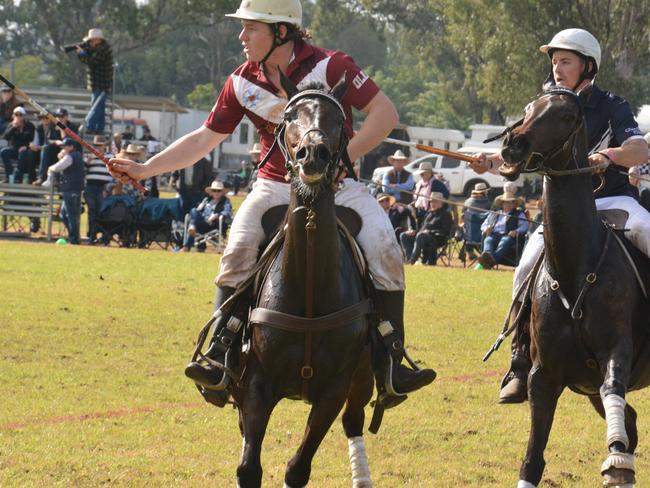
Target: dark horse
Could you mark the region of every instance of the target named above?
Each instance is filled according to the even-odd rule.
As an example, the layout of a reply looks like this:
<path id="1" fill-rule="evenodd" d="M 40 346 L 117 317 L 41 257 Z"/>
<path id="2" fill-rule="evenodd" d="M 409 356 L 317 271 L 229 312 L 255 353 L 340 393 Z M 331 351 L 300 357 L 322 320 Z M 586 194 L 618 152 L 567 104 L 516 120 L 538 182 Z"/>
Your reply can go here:
<path id="1" fill-rule="evenodd" d="M 521 468 L 518 488 L 533 488 L 540 482 L 545 465 L 543 454 L 549 436 L 558 399 L 565 387 L 587 396 L 596 410 L 607 421 L 607 445 L 609 454 L 601 469 L 605 486 L 631 486 L 634 482 L 634 452 L 638 441 L 635 410 L 624 400 L 626 392 L 646 387 L 650 382 L 650 366 L 648 306 L 642 283 L 638 280 L 627 255 L 631 253 L 642 266 L 645 260 L 601 221 L 593 199 L 592 170 L 588 164 L 586 129 L 582 107 L 589 94 L 589 89 L 577 95 L 569 90 L 557 88 L 545 93 L 529 106 L 522 122 L 512 127 L 504 142 L 502 175 L 514 180 L 522 171 L 537 171 L 544 175 L 544 254 L 530 275 L 529 289 L 532 302 L 530 327 L 532 366 L 528 381 L 528 392 L 531 410 L 531 429 L 526 456 Z"/>
<path id="2" fill-rule="evenodd" d="M 334 198 L 337 185 L 338 163 L 347 141 L 343 129 L 345 118 L 340 102 L 346 90 L 345 77 L 329 92 L 317 87 L 299 92 L 285 77 L 282 82 L 289 99 L 276 141 L 285 154 L 291 182 L 291 195 L 285 223 L 284 242 L 258 287 L 256 307 L 251 314 L 250 348 L 242 380 L 233 387 L 232 394 L 239 409 L 243 446 L 241 462 L 237 470 L 238 485 L 242 487 L 257 487 L 261 485 L 262 473 L 260 458 L 262 443 L 271 413 L 281 398 L 303 399 L 312 405 L 304 437 L 294 457 L 289 461 L 285 476 L 285 487 L 304 487 L 309 481 L 312 460 L 321 442 L 344 405 L 343 426 L 349 442 L 354 487 L 372 486 L 363 441 L 364 407 L 370 400 L 374 386 L 370 354 L 367 292 L 352 249 L 338 226 Z"/>

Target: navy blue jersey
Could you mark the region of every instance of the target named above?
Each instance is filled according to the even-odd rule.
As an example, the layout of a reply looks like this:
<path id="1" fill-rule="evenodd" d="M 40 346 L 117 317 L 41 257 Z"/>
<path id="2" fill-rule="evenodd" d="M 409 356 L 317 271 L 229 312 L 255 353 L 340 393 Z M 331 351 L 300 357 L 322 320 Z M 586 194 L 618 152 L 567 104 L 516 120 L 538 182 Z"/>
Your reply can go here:
<path id="1" fill-rule="evenodd" d="M 611 147 L 619 147 L 628 139 L 632 137 L 643 137 L 629 105 L 623 98 L 602 90 L 594 85 L 592 94 L 584 109 L 587 126 L 589 155 Z M 612 196 L 635 196 L 633 188 L 629 183 L 627 174 L 628 168 L 613 164 L 604 172 L 605 184 L 602 190 L 595 194 L 595 198 L 600 198 Z M 593 179 L 595 188 L 599 186 L 601 182 L 596 174 Z"/>

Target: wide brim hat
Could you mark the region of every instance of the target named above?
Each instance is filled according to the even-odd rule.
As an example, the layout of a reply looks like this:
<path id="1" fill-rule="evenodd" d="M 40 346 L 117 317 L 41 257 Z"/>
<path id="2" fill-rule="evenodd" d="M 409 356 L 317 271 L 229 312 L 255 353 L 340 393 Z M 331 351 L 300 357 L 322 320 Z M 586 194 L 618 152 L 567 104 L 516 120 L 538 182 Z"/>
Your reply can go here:
<path id="1" fill-rule="evenodd" d="M 388 161 L 391 162 L 397 160 L 403 161 L 404 160 L 408 160 L 408 158 L 402 151 L 398 149 L 393 155 L 388 156 Z"/>
<path id="2" fill-rule="evenodd" d="M 106 139 L 104 136 L 100 135 L 95 135 L 93 138 L 93 140 L 92 144 L 95 145 L 104 145 L 104 147 L 107 143 Z"/>
<path id="3" fill-rule="evenodd" d="M 144 156 L 144 148 L 141 146 L 133 144 L 128 144 L 128 146 L 124 149 L 123 149 L 118 153 L 117 157 L 123 157 L 126 155 L 131 155 Z"/>
<path id="4" fill-rule="evenodd" d="M 204 191 L 206 192 L 210 192 L 223 191 L 225 188 L 224 183 L 218 180 L 216 180 L 212 182 L 210 186 L 206 187 Z"/>
<path id="5" fill-rule="evenodd" d="M 515 202 L 519 200 L 519 198 L 513 193 L 509 192 L 505 192 L 500 196 L 500 200 L 503 202 Z"/>
<path id="6" fill-rule="evenodd" d="M 396 199 L 393 195 L 386 193 L 378 193 L 375 199 L 379 202 L 383 201 L 381 200 L 389 199 L 390 203 L 390 207 L 396 203 Z"/>
<path id="7" fill-rule="evenodd" d="M 488 187 L 485 183 L 481 182 L 477 183 L 476 183 L 472 191 L 472 195 L 485 195 L 488 191 Z"/>
<path id="8" fill-rule="evenodd" d="M 84 37 L 84 41 L 87 41 L 91 39 L 104 39 L 103 32 L 101 29 L 97 28 L 90 28 L 86 37 Z"/>
<path id="9" fill-rule="evenodd" d="M 433 174 L 435 173 L 433 169 L 433 167 L 431 163 L 427 161 L 420 163 L 417 169 L 413 171 L 413 174 L 420 174 L 425 172 L 429 172 Z"/>

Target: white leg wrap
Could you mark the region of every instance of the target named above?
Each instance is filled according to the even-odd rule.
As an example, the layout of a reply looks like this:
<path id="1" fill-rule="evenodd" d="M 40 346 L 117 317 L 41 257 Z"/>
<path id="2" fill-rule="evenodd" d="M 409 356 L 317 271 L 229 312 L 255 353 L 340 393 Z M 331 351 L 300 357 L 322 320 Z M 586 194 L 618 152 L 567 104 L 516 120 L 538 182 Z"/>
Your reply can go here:
<path id="1" fill-rule="evenodd" d="M 521 480 L 519 480 L 516 488 L 537 488 L 536 486 L 531 483 L 527 481 Z"/>
<path id="2" fill-rule="evenodd" d="M 353 488 L 372 488 L 372 484 L 369 467 L 364 441 L 362 436 L 348 438 L 349 454 L 352 476 L 352 484 Z"/>
<path id="3" fill-rule="evenodd" d="M 608 458 L 604 462 L 601 467 L 601 474 L 604 474 L 604 472 L 611 468 L 626 469 L 635 472 L 634 461 L 635 457 L 634 454 L 614 452 L 609 454 Z"/>
<path id="4" fill-rule="evenodd" d="M 283 488 L 294 488 L 292 487 L 291 487 L 285 483 L 283 484 Z M 299 488 L 306 488 L 306 484 L 305 486 Z"/>
<path id="5" fill-rule="evenodd" d="M 614 442 L 622 442 L 626 450 L 629 445 L 629 440 L 625 428 L 625 412 L 626 400 L 617 395 L 608 395 L 603 398 L 603 404 L 606 416 L 607 428 L 607 446 L 609 447 Z"/>

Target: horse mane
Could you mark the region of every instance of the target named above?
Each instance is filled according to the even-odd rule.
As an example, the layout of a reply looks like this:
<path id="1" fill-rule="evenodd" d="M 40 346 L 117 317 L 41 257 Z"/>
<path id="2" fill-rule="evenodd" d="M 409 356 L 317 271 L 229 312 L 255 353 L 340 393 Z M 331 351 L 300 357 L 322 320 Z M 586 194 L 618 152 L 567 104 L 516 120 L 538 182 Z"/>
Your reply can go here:
<path id="1" fill-rule="evenodd" d="M 307 85 L 300 89 L 300 91 L 311 90 L 318 90 L 326 92 L 328 91 L 327 87 L 321 82 L 317 81 L 314 81 L 307 84 Z"/>

